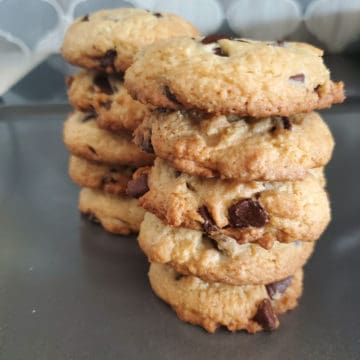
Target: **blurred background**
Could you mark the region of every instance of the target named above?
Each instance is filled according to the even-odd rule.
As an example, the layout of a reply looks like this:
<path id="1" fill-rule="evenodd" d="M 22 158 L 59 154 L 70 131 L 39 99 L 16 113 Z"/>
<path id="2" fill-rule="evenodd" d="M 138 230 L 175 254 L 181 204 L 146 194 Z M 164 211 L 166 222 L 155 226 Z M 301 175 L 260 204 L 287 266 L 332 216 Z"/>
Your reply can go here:
<path id="1" fill-rule="evenodd" d="M 193 23 L 204 35 L 212 33 L 228 33 L 243 37 L 265 40 L 298 40 L 310 42 L 325 49 L 328 54 L 343 54 L 339 57 L 329 56 L 330 67 L 333 58 L 346 63 L 340 68 L 347 68 L 359 64 L 357 55 L 360 51 L 360 0 L 147 0 L 0 0 L 0 98 L 2 103 L 22 103 L 27 101 L 56 102 L 66 101 L 65 90 L 63 80 L 65 75 L 73 71 L 72 67 L 64 63 L 58 54 L 65 31 L 74 18 L 103 8 L 126 7 L 140 7 L 152 10 L 176 13 Z M 35 80 L 37 84 L 36 91 L 31 91 Z M 38 76 L 39 63 L 42 76 Z M 348 96 L 354 91 L 350 87 Z M 346 64 L 347 57 L 351 63 Z M 24 81 L 17 87 L 20 80 Z M 338 76 L 344 78 L 344 73 Z"/>

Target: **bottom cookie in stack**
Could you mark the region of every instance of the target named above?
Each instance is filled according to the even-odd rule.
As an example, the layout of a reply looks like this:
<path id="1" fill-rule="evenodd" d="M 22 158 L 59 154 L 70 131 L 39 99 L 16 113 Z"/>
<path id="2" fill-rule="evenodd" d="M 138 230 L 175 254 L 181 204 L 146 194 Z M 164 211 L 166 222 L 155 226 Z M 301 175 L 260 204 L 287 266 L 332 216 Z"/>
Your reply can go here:
<path id="1" fill-rule="evenodd" d="M 112 233 L 125 235 L 139 231 L 140 225 L 144 217 L 145 210 L 138 205 L 138 200 L 130 197 L 126 195 L 127 186 L 135 169 L 127 166 L 112 166 L 94 162 L 72 155 L 69 162 L 69 174 L 72 180 L 82 188 L 79 195 L 79 209 L 89 220 L 101 224 L 104 229 Z"/>
<path id="2" fill-rule="evenodd" d="M 250 285 L 236 286 L 219 283 L 208 283 L 192 275 L 183 275 L 176 272 L 171 266 L 152 263 L 150 266 L 149 277 L 152 288 L 157 295 L 171 305 L 181 320 L 203 326 L 208 332 L 213 332 L 220 326 L 225 326 L 229 331 L 245 330 L 252 334 L 262 330 L 275 330 L 279 325 L 278 315 L 295 308 L 302 293 L 302 283 L 303 273 L 302 269 L 297 270 L 293 275 L 281 281 L 265 285 Z"/>

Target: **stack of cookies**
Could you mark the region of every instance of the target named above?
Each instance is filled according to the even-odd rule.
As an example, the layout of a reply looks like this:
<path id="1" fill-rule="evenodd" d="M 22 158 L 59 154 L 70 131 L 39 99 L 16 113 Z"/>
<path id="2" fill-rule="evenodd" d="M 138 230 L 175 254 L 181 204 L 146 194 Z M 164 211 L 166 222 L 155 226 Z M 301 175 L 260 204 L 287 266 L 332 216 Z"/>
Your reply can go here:
<path id="1" fill-rule="evenodd" d="M 156 153 L 155 165 L 134 176 L 144 194 L 138 201 L 147 211 L 138 238 L 141 247 L 151 262 L 149 275 L 152 288 L 158 296 L 171 305 L 182 320 L 202 326 L 211 333 L 221 324 L 232 331 L 243 329 L 251 333 L 278 328 L 278 315 L 294 308 L 302 292 L 303 267 L 312 253 L 315 243 L 330 222 L 330 208 L 325 186 L 324 167 L 331 158 L 334 142 L 329 129 L 315 109 L 327 108 L 344 100 L 343 83 L 333 83 L 322 59 L 322 51 L 307 44 L 284 42 L 263 42 L 217 36 L 210 36 L 201 39 L 181 38 L 159 42 L 143 50 L 125 74 L 125 87 L 135 99 L 155 108 L 135 131 L 135 142 L 146 151 Z"/>
<path id="2" fill-rule="evenodd" d="M 138 204 L 137 200 L 129 197 L 126 191 L 128 187 L 132 196 L 137 194 L 128 185 L 134 172 L 138 167 L 153 164 L 154 156 L 139 149 L 132 141 L 132 132 L 142 121 L 149 111 L 148 107 L 132 99 L 123 85 L 123 75 L 127 68 L 133 63 L 136 53 L 142 48 L 159 39 L 181 36 L 198 36 L 198 32 L 192 25 L 175 15 L 151 12 L 146 10 L 121 8 L 121 9 L 105 10 L 79 18 L 71 25 L 66 34 L 61 53 L 69 63 L 86 69 L 68 78 L 68 93 L 70 102 L 76 109 L 64 123 L 64 142 L 71 154 L 69 168 L 70 178 L 81 187 L 79 202 L 80 211 L 94 221 L 101 223 L 104 228 L 112 233 L 125 234 L 138 231 L 145 212 Z"/>

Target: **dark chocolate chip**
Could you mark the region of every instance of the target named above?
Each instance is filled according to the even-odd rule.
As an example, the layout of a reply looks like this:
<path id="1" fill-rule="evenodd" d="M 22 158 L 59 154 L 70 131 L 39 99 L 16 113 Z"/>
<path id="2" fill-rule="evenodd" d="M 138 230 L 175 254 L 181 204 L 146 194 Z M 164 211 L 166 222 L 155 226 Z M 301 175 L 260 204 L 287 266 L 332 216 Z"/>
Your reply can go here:
<path id="1" fill-rule="evenodd" d="M 110 109 L 112 105 L 112 101 L 108 101 L 106 102 L 102 102 L 101 101 L 100 106 L 108 110 L 110 110 Z"/>
<path id="2" fill-rule="evenodd" d="M 290 285 L 292 281 L 292 276 L 289 277 L 280 281 L 271 283 L 272 284 L 267 284 L 266 287 L 267 292 L 270 298 L 273 299 L 275 298 L 277 294 L 282 295 Z"/>
<path id="3" fill-rule="evenodd" d="M 138 143 L 137 143 L 140 148 L 144 151 L 148 153 L 153 154 L 154 152 L 154 150 L 151 139 L 152 133 L 151 129 L 147 129 L 142 135 Z"/>
<path id="4" fill-rule="evenodd" d="M 302 73 L 298 74 L 295 75 L 291 76 L 290 76 L 289 80 L 291 80 L 304 83 L 305 79 L 305 75 Z"/>
<path id="5" fill-rule="evenodd" d="M 103 57 L 99 57 L 98 59 L 102 68 L 106 69 L 109 67 L 114 68 L 114 62 L 117 56 L 117 52 L 118 51 L 111 49 L 107 51 Z"/>
<path id="6" fill-rule="evenodd" d="M 156 12 L 152 14 L 155 15 L 153 16 L 160 18 L 164 16 L 159 12 Z"/>
<path id="7" fill-rule="evenodd" d="M 202 226 L 205 232 L 208 233 L 219 230 L 218 226 L 214 223 L 214 220 L 213 220 L 209 211 L 206 206 L 201 206 L 198 210 L 199 214 L 203 217 L 204 221 L 202 224 Z"/>
<path id="8" fill-rule="evenodd" d="M 175 174 L 176 179 L 177 178 L 182 174 L 180 171 L 176 170 L 174 176 Z"/>
<path id="9" fill-rule="evenodd" d="M 88 212 L 84 212 L 80 213 L 90 221 L 94 223 L 99 224 L 100 222 L 99 220 L 93 212 L 89 211 Z"/>
<path id="10" fill-rule="evenodd" d="M 109 80 L 107 75 L 102 73 L 99 73 L 94 77 L 93 82 L 100 90 L 102 92 L 108 95 L 112 95 L 114 92 L 114 91 Z"/>
<path id="11" fill-rule="evenodd" d="M 184 275 L 180 273 L 177 272 L 175 275 L 175 280 L 178 281 L 184 277 Z"/>
<path id="12" fill-rule="evenodd" d="M 217 42 L 218 40 L 225 39 L 231 40 L 234 38 L 228 35 L 209 35 L 205 37 L 201 40 L 202 45 L 203 44 L 209 44 Z"/>
<path id="13" fill-rule="evenodd" d="M 88 145 L 87 146 L 90 151 L 96 155 L 97 155 L 97 152 L 96 151 L 92 146 Z"/>
<path id="14" fill-rule="evenodd" d="M 82 124 L 83 123 L 87 122 L 95 118 L 95 114 L 93 113 L 88 113 L 90 114 L 85 114 L 82 120 Z"/>
<path id="15" fill-rule="evenodd" d="M 283 121 L 283 126 L 285 130 L 289 130 L 289 132 L 292 128 L 292 123 L 291 123 L 289 118 L 287 117 L 281 117 L 282 123 Z"/>
<path id="16" fill-rule="evenodd" d="M 104 185 L 109 184 L 113 184 L 117 183 L 117 180 L 113 177 L 110 175 L 106 176 L 102 179 L 102 184 Z"/>
<path id="17" fill-rule="evenodd" d="M 264 330 L 268 330 L 269 331 L 273 330 L 277 328 L 279 323 L 278 320 L 277 316 L 274 311 L 272 307 L 271 303 L 269 299 L 265 299 L 261 301 L 261 302 L 258 306 L 257 312 L 254 317 L 253 320 L 255 321 L 262 326 Z"/>
<path id="18" fill-rule="evenodd" d="M 273 46 L 281 47 L 285 47 L 286 43 L 286 42 L 282 40 L 278 40 L 272 43 Z"/>
<path id="19" fill-rule="evenodd" d="M 173 94 L 168 86 L 165 86 L 164 89 L 164 93 L 167 98 L 172 102 L 176 104 L 181 105 L 181 104 L 176 97 L 175 94 Z"/>
<path id="20" fill-rule="evenodd" d="M 244 199 L 232 205 L 228 210 L 229 220 L 232 227 L 240 228 L 244 228 L 252 226 L 255 227 L 261 227 L 265 225 L 269 220 L 268 214 L 266 212 L 262 207 L 259 202 L 251 199 Z"/>
<path id="21" fill-rule="evenodd" d="M 143 173 L 135 179 L 129 181 L 127 185 L 126 194 L 131 197 L 136 198 L 138 198 L 145 194 L 145 193 L 149 191 L 148 182 L 148 174 Z"/>
<path id="22" fill-rule="evenodd" d="M 89 20 L 89 15 L 87 14 L 80 20 L 83 22 L 88 22 Z"/>
<path id="23" fill-rule="evenodd" d="M 213 53 L 216 55 L 224 57 L 228 57 L 228 54 L 224 52 L 224 51 L 221 47 L 217 47 L 213 49 Z"/>

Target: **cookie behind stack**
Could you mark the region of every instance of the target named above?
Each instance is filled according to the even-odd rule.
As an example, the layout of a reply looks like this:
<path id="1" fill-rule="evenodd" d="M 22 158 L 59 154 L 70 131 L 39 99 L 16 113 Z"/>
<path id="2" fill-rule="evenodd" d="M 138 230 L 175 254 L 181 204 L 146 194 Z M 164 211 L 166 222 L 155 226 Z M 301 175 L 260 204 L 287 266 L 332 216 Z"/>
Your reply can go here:
<path id="1" fill-rule="evenodd" d="M 210 36 L 202 39 L 180 38 L 155 44 L 140 52 L 125 76 L 125 86 L 134 98 L 155 108 L 135 131 L 135 142 L 144 150 L 157 155 L 154 166 L 143 170 L 142 179 L 135 174 L 133 179 L 144 185 L 144 174 L 148 174 L 146 184 L 149 189 L 138 201 L 147 211 L 138 238 L 140 245 L 152 263 L 149 274 L 151 285 L 157 295 L 170 304 L 182 320 L 200 325 L 212 333 L 220 324 L 233 331 L 242 329 L 252 332 L 275 329 L 279 324 L 277 315 L 295 307 L 302 292 L 302 269 L 313 251 L 314 245 L 330 221 L 330 209 L 325 187 L 323 168 L 331 158 L 334 142 L 331 133 L 319 114 L 311 112 L 344 100 L 343 83 L 333 83 L 322 59 L 322 51 L 307 44 L 276 42 L 264 42 L 227 38 L 223 36 Z"/>
<path id="2" fill-rule="evenodd" d="M 149 112 L 148 107 L 132 99 L 123 85 L 123 72 L 132 64 L 137 51 L 157 40 L 180 36 L 197 36 L 198 32 L 192 25 L 175 15 L 162 13 L 154 13 L 146 10 L 121 8 L 123 9 L 103 10 L 77 19 L 70 27 L 65 35 L 62 51 L 64 58 L 71 64 L 85 68 L 67 80 L 69 100 L 76 110 L 66 121 L 64 127 L 64 142 L 71 154 L 69 169 L 69 174 L 73 181 L 82 187 L 79 198 L 79 210 L 92 221 L 100 222 L 105 229 L 113 233 L 126 234 L 138 231 L 145 212 L 138 204 L 137 200 L 128 196 L 126 189 L 133 173 L 139 167 L 152 164 L 154 156 L 139 149 L 132 141 L 132 132 Z"/>

